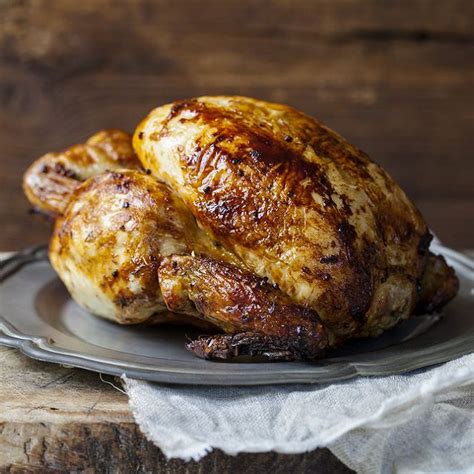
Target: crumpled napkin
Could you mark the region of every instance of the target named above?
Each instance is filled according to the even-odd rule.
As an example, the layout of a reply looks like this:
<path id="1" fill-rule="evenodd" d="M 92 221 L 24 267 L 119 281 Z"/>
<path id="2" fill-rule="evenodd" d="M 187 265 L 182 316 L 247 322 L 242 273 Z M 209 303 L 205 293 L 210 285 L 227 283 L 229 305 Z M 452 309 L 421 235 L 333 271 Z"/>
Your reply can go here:
<path id="1" fill-rule="evenodd" d="M 221 387 L 181 386 L 144 382 L 123 377 L 125 387 L 135 419 L 146 436 L 162 449 L 166 456 L 198 460 L 217 447 L 227 453 L 276 451 L 283 453 L 298 453 L 326 446 L 350 468 L 363 473 L 395 472 L 411 472 L 415 470 L 423 472 L 473 472 L 474 462 L 474 353 L 433 368 L 390 377 L 361 377 L 336 384 L 244 387 Z"/>

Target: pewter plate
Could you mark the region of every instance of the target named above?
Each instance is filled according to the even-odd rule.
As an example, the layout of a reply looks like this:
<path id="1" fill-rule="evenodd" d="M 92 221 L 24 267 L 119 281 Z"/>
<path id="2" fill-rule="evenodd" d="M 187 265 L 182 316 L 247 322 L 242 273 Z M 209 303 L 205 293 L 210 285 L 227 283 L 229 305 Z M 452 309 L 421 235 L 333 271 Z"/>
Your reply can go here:
<path id="1" fill-rule="evenodd" d="M 45 248 L 28 249 L 0 263 L 0 344 L 17 348 L 32 358 L 115 375 L 123 375 L 151 381 L 182 384 L 221 385 L 250 385 L 296 383 L 327 383 L 362 376 L 390 375 L 409 371 L 441 363 L 474 351 L 474 261 L 450 249 L 437 245 L 434 251 L 445 255 L 460 277 L 461 287 L 459 296 L 447 306 L 442 315 L 415 317 L 376 339 L 355 341 L 322 361 L 282 363 L 228 363 L 207 361 L 196 358 L 184 348 L 186 339 L 198 335 L 193 329 L 180 327 L 121 326 L 95 317 L 83 310 L 73 301 L 47 261 Z"/>

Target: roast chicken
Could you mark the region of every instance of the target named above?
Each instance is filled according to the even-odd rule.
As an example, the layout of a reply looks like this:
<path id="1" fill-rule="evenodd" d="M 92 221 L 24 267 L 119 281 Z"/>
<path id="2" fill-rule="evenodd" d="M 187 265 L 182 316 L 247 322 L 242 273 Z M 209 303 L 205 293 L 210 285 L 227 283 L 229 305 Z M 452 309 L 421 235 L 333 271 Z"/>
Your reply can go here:
<path id="1" fill-rule="evenodd" d="M 51 263 L 77 303 L 94 314 L 122 324 L 165 323 L 193 324 L 206 334 L 188 343 L 187 348 L 202 358 L 225 360 L 244 355 L 274 360 L 316 359 L 354 337 L 375 337 L 414 314 L 437 311 L 458 293 L 458 279 L 442 257 L 429 252 L 431 235 L 419 211 L 386 172 L 363 153 L 325 125 L 290 107 L 243 97 L 199 97 L 158 107 L 140 123 L 132 137 L 115 129 L 99 132 L 83 145 L 77 145 L 61 153 L 49 153 L 33 163 L 24 176 L 24 191 L 36 209 L 56 218 L 49 253 Z"/>

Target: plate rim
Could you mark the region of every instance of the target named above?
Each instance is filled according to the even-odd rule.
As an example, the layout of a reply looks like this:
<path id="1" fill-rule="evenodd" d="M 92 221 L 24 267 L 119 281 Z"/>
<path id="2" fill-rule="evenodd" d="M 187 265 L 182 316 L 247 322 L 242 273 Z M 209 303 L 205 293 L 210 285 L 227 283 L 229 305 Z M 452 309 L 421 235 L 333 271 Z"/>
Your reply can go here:
<path id="1" fill-rule="evenodd" d="M 474 334 L 469 334 L 425 348 L 416 358 L 406 356 L 403 364 L 398 358 L 396 369 L 389 360 L 384 365 L 379 361 L 351 361 L 342 359 L 338 363 L 334 358 L 330 364 L 324 364 L 319 372 L 316 365 L 309 364 L 305 367 L 296 367 L 291 372 L 287 369 L 249 375 L 244 371 L 234 371 L 230 380 L 227 375 L 214 371 L 211 362 L 208 369 L 196 368 L 185 369 L 177 367 L 151 366 L 135 362 L 128 363 L 67 349 L 57 346 L 47 337 L 26 334 L 18 330 L 4 317 L 0 314 L 0 345 L 16 348 L 22 353 L 29 357 L 37 360 L 69 366 L 117 376 L 125 375 L 144 380 L 173 384 L 212 385 L 222 386 L 227 385 L 258 385 L 302 383 L 309 384 L 321 384 L 347 380 L 359 376 L 378 376 L 399 374 L 443 363 L 452 359 L 474 351 Z M 47 246 L 42 245 L 23 250 L 0 262 L 0 285 L 26 265 L 47 259 Z M 474 280 L 474 260 L 435 241 L 432 245 L 432 250 L 442 254 L 451 262 L 468 274 L 468 278 Z M 195 381 L 199 376 L 206 377 L 205 381 Z M 279 367 L 275 362 L 272 366 Z"/>

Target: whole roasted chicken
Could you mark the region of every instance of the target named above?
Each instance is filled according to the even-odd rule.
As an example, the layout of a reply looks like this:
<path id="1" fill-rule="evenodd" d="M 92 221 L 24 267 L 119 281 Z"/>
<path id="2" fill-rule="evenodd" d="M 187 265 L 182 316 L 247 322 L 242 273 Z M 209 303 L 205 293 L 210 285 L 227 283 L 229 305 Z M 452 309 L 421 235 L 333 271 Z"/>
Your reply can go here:
<path id="1" fill-rule="evenodd" d="M 383 169 L 333 131 L 307 115 L 289 107 L 243 97 L 202 97 L 159 107 L 151 112 L 136 129 L 132 142 L 126 133 L 114 130 L 100 132 L 82 145 L 77 145 L 61 153 L 47 154 L 35 162 L 24 175 L 24 191 L 35 208 L 57 218 L 50 246 L 50 261 L 76 302 L 94 314 L 124 324 L 148 322 L 190 323 L 209 333 L 187 344 L 187 348 L 199 356 L 212 359 L 229 359 L 240 355 L 259 356 L 274 360 L 315 359 L 353 337 L 376 336 L 414 314 L 438 310 L 457 294 L 458 280 L 443 258 L 429 252 L 431 236 L 419 211 Z"/>

